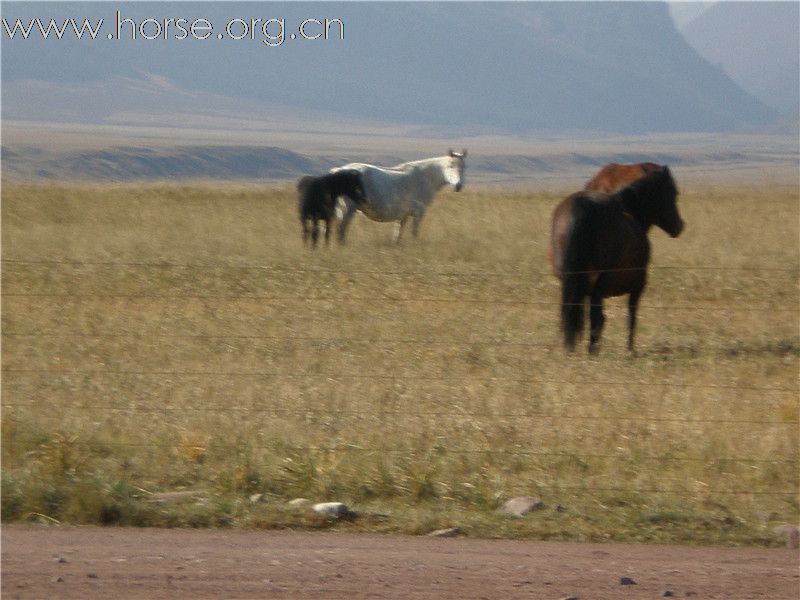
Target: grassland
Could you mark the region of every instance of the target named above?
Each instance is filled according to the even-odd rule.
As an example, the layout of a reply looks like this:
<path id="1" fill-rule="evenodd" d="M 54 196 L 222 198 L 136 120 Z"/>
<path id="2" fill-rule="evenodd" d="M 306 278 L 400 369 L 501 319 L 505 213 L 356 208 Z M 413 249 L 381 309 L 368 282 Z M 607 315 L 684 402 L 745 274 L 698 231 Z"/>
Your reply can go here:
<path id="1" fill-rule="evenodd" d="M 640 314 L 637 353 L 625 352 L 624 301 L 609 301 L 604 347 L 600 357 L 564 356 L 557 333 L 558 287 L 545 262 L 549 214 L 562 193 L 471 190 L 440 195 L 429 213 L 419 240 L 392 246 L 389 226 L 357 219 L 347 246 L 311 251 L 302 248 L 291 189 L 177 184 L 171 185 L 4 185 L 2 193 L 3 473 L 2 516 L 5 521 L 35 520 L 133 525 L 268 527 L 335 527 L 418 533 L 455 525 L 471 536 L 774 545 L 773 524 L 798 521 L 798 356 L 798 187 L 688 187 L 679 198 L 687 229 L 677 241 L 653 231 L 654 262 Z M 337 524 L 286 506 L 294 497 L 345 501 L 357 510 L 386 515 Z M 495 514 L 500 503 L 515 495 L 540 495 L 547 507 L 519 521 Z M 181 490 L 203 491 L 201 502 L 154 504 L 154 494 Z"/>

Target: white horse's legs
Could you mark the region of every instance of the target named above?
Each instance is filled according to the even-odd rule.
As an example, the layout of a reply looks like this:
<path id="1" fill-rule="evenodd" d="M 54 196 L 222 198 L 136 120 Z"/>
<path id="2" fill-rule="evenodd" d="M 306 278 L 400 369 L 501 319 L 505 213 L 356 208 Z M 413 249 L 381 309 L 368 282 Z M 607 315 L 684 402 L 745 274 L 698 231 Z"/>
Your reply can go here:
<path id="1" fill-rule="evenodd" d="M 341 217 L 341 221 L 339 225 L 337 238 L 340 245 L 345 243 L 345 241 L 347 228 L 355 215 L 357 209 L 354 203 L 345 200 L 343 213 Z M 341 208 L 340 204 L 339 208 Z"/>
<path id="2" fill-rule="evenodd" d="M 394 243 L 400 243 L 405 226 L 407 221 L 409 217 L 403 217 L 402 219 L 394 223 L 393 240 Z"/>
<path id="3" fill-rule="evenodd" d="M 415 239 L 418 237 L 419 229 L 422 219 L 425 214 L 425 209 L 419 210 L 412 215 L 408 215 L 399 220 L 394 223 L 393 242 L 398 243 L 401 241 L 403 233 L 409 220 L 413 218 L 412 227 L 412 234 Z"/>

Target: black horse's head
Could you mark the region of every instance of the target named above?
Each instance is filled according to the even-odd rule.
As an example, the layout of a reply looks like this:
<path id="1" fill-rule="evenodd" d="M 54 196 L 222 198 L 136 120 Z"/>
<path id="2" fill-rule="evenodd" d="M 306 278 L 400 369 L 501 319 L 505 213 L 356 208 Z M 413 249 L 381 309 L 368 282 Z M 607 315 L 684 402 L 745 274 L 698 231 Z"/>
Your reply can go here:
<path id="1" fill-rule="evenodd" d="M 366 195 L 363 184 L 361 172 L 355 169 L 343 169 L 335 172 L 333 176 L 337 178 L 336 185 L 336 191 L 341 195 L 345 195 L 357 204 L 362 204 L 366 202 Z"/>

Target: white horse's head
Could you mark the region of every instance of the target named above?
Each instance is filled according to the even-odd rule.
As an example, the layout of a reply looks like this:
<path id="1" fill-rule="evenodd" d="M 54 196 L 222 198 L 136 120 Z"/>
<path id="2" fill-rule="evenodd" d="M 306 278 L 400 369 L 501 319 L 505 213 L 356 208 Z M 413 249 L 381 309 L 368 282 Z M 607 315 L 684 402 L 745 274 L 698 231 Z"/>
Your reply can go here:
<path id="1" fill-rule="evenodd" d="M 464 184 L 465 158 L 467 155 L 467 150 L 465 149 L 460 152 L 456 152 L 451 149 L 445 158 L 446 163 L 443 169 L 443 173 L 447 183 L 454 186 L 455 191 L 460 191 Z"/>

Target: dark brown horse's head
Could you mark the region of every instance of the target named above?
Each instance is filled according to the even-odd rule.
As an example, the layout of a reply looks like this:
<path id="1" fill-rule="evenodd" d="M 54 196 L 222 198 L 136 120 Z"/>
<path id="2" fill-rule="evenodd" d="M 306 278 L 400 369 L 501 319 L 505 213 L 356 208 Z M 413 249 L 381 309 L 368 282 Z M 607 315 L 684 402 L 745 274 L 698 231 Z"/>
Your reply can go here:
<path id="1" fill-rule="evenodd" d="M 684 227 L 684 223 L 678 211 L 677 202 L 678 191 L 670 170 L 666 165 L 662 170 L 655 172 L 662 181 L 662 194 L 659 202 L 657 220 L 653 222 L 661 228 L 673 238 L 679 236 Z"/>
<path id="2" fill-rule="evenodd" d="M 630 205 L 630 211 L 646 229 L 652 225 L 658 226 L 673 238 L 679 236 L 684 227 L 684 223 L 678 211 L 677 202 L 678 191 L 669 167 L 664 166 L 650 172 L 646 175 L 632 184 L 628 188 L 634 193 L 626 203 Z"/>

